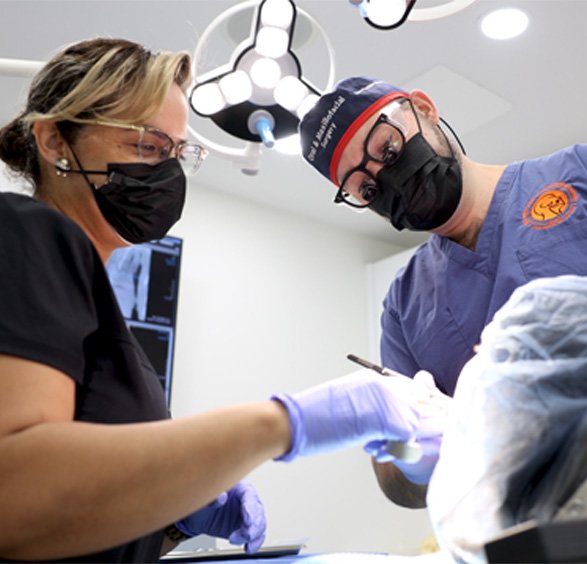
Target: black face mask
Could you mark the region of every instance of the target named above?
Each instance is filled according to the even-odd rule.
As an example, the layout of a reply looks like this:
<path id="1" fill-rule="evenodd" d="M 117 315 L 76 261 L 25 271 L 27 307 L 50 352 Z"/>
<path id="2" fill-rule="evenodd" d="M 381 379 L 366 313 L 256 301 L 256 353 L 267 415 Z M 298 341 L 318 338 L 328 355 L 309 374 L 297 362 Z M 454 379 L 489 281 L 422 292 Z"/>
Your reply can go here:
<path id="1" fill-rule="evenodd" d="M 397 230 L 427 231 L 437 228 L 450 219 L 456 210 L 460 201 L 462 192 L 462 178 L 459 164 L 454 157 L 440 157 L 421 134 L 417 133 L 406 144 L 399 158 L 392 165 L 383 167 L 377 175 L 378 191 L 374 200 L 370 203 L 369 208 L 388 219 Z"/>
<path id="2" fill-rule="evenodd" d="M 92 188 L 98 206 L 103 216 L 122 238 L 133 244 L 146 242 L 162 238 L 181 217 L 186 195 L 186 178 L 178 159 L 170 158 L 155 165 L 143 163 L 108 163 L 106 172 L 85 170 L 78 164 L 80 170 L 71 172 L 81 172 Z M 108 181 L 99 187 L 89 181 L 87 174 L 108 174 Z"/>

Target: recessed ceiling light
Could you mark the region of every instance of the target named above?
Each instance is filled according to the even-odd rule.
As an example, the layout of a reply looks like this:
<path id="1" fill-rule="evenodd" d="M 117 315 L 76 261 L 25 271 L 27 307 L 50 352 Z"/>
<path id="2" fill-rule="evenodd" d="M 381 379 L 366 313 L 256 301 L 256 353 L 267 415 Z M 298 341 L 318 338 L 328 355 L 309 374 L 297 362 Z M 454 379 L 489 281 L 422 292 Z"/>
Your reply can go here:
<path id="1" fill-rule="evenodd" d="M 510 39 L 519 35 L 525 31 L 529 23 L 529 19 L 526 13 L 519 9 L 515 8 L 503 8 L 488 13 L 483 19 L 481 23 L 481 28 L 483 32 L 487 37 L 498 40 Z"/>

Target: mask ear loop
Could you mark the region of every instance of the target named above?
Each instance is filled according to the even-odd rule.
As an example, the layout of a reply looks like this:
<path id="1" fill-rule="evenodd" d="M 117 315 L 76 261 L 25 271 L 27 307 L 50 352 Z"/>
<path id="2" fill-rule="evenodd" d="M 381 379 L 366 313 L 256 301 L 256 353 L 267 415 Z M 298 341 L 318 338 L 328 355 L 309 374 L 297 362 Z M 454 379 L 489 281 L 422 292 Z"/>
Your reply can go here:
<path id="1" fill-rule="evenodd" d="M 461 151 L 465 155 L 467 154 L 463 144 L 458 136 L 454 130 L 446 120 L 442 116 L 438 116 L 440 121 L 450 132 L 457 142 Z M 417 122 L 420 134 L 422 130 L 419 118 L 417 113 L 410 98 L 407 98 L 408 103 L 409 103 L 415 118 Z M 438 126 L 448 145 L 454 158 L 454 155 L 451 145 L 446 134 L 440 126 Z"/>
<path id="2" fill-rule="evenodd" d="M 106 171 L 85 170 L 82 166 L 80 161 L 77 155 L 70 144 L 66 141 L 67 144 L 74 158 L 79 170 L 69 170 L 68 173 L 77 173 L 82 174 L 90 188 L 94 190 L 98 190 L 98 186 L 90 181 L 88 174 L 99 174 L 106 175 L 110 174 Z"/>
<path id="3" fill-rule="evenodd" d="M 454 130 L 446 120 L 440 116 L 439 115 L 439 119 L 442 123 L 442 124 L 446 126 L 452 135 L 456 140 L 463 154 L 465 155 L 467 154 L 463 144 L 462 143 L 460 139 Z M 440 127 L 439 128 L 443 133 L 446 139 L 447 137 L 445 133 L 444 133 Z M 448 143 L 448 138 L 447 141 Z M 449 145 L 450 147 L 450 142 Z"/>

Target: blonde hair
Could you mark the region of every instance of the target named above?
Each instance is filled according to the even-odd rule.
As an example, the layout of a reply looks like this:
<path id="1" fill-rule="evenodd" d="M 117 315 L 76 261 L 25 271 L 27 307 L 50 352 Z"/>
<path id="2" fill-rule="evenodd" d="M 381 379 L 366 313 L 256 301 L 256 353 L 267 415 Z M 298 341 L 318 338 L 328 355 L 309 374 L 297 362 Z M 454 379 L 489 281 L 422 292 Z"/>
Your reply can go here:
<path id="1" fill-rule="evenodd" d="M 98 38 L 80 42 L 68 47 L 53 57 L 34 78 L 31 85 L 25 110 L 16 118 L 0 130 L 0 157 L 14 174 L 24 177 L 34 185 L 39 182 L 40 172 L 36 146 L 32 132 L 32 123 L 41 120 L 58 122 L 62 134 L 72 141 L 80 125 L 95 120 L 106 120 L 119 122 L 123 124 L 141 124 L 161 106 L 172 84 L 176 82 L 185 93 L 191 82 L 191 59 L 188 53 L 152 53 L 139 44 L 121 39 Z"/>

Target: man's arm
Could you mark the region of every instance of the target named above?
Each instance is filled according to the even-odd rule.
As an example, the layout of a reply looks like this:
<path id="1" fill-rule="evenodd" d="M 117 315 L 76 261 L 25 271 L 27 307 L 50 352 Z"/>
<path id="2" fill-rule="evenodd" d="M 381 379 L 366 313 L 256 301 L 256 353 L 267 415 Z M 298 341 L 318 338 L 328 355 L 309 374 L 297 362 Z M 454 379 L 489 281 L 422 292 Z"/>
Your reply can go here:
<path id="1" fill-rule="evenodd" d="M 418 485 L 411 482 L 391 463 L 379 463 L 372 459 L 373 468 L 380 488 L 389 500 L 402 507 L 417 509 L 426 507 L 426 501 L 427 485 Z"/>

